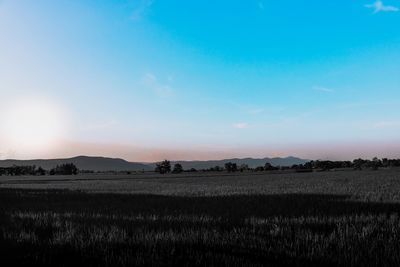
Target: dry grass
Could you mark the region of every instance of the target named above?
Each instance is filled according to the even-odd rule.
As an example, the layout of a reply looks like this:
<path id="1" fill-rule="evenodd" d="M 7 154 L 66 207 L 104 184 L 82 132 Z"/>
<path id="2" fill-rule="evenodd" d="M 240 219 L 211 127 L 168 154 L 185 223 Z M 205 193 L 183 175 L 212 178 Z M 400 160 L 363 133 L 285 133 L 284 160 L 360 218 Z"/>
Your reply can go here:
<path id="1" fill-rule="evenodd" d="M 67 177 L 25 177 L 21 180 L 0 177 L 2 182 L 0 192 L 0 244 L 2 263 L 14 265 L 68 266 L 73 265 L 98 266 L 166 266 L 255 266 L 259 265 L 284 266 L 400 266 L 400 205 L 399 201 L 400 179 L 399 170 L 382 170 L 377 172 L 338 172 L 326 173 L 214 176 L 196 175 L 191 177 L 138 175 L 126 176 L 78 176 L 69 181 Z"/>

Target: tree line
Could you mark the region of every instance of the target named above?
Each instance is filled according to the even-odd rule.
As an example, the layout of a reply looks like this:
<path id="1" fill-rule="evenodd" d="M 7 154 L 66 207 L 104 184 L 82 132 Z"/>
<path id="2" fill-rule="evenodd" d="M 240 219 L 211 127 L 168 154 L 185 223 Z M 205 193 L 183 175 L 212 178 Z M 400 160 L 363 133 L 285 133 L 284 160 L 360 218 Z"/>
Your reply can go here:
<path id="1" fill-rule="evenodd" d="M 71 163 L 68 163 L 59 165 L 49 170 L 46 170 L 41 167 L 36 167 L 35 165 L 31 166 L 16 166 L 16 165 L 9 167 L 4 167 L 0 168 L 0 176 L 5 175 L 11 176 L 34 175 L 40 175 L 38 176 L 47 175 L 77 175 L 79 172 L 78 168 L 73 164 Z"/>
<path id="2" fill-rule="evenodd" d="M 358 170 L 369 169 L 376 170 L 380 168 L 400 167 L 400 159 L 392 159 L 384 158 L 380 159 L 376 157 L 371 160 L 361 159 L 361 158 L 350 161 L 322 161 L 320 160 L 310 161 L 303 164 L 295 164 L 291 166 L 274 166 L 267 162 L 262 166 L 251 168 L 246 164 L 239 165 L 236 163 L 229 162 L 225 163 L 223 167 L 217 166 L 206 169 L 197 170 L 193 168 L 185 170 L 180 163 L 175 163 L 173 168 L 170 161 L 166 160 L 156 163 L 155 171 L 162 174 L 171 173 L 178 174 L 184 172 L 196 172 L 200 171 L 205 172 L 227 172 L 231 173 L 236 172 L 251 172 L 274 171 L 281 171 L 290 170 L 298 172 L 325 171 L 336 169 L 351 169 Z M 80 172 L 84 172 L 86 171 L 81 171 L 72 163 L 57 165 L 57 166 L 49 170 L 46 170 L 41 167 L 31 166 L 24 166 L 0 167 L 0 176 L 5 175 L 13 176 L 30 175 L 76 175 Z"/>
<path id="3" fill-rule="evenodd" d="M 193 168 L 186 170 L 185 171 L 180 163 L 176 163 L 172 169 L 170 160 L 165 160 L 156 164 L 155 172 L 163 174 L 168 173 L 197 172 L 197 171 L 210 172 L 239 172 L 250 171 L 254 172 L 269 171 L 279 171 L 290 170 L 298 172 L 325 171 L 336 169 L 351 169 L 358 170 L 369 169 L 376 170 L 380 168 L 400 167 L 400 159 L 391 159 L 385 158 L 379 159 L 375 157 L 371 160 L 358 158 L 352 161 L 338 161 L 320 160 L 310 161 L 303 164 L 295 164 L 291 166 L 274 166 L 267 161 L 264 166 L 259 166 L 251 169 L 247 164 L 243 164 L 239 165 L 236 163 L 229 162 L 225 163 L 223 167 L 217 166 L 206 169 L 197 170 Z"/>

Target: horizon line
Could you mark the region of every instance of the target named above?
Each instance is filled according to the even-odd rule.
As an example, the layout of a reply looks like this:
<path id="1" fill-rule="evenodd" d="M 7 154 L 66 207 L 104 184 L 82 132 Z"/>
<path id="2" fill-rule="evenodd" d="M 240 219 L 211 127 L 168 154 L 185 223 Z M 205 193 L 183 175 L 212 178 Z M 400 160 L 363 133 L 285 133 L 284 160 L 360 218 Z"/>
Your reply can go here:
<path id="1" fill-rule="evenodd" d="M 65 160 L 83 157 L 90 158 L 101 158 L 106 159 L 123 160 L 130 163 L 150 164 L 160 162 L 164 160 L 175 162 L 202 162 L 213 161 L 234 160 L 238 160 L 251 159 L 255 160 L 272 159 L 283 159 L 294 158 L 306 161 L 352 161 L 360 158 L 354 158 L 353 160 L 345 160 L 323 159 L 309 159 L 291 155 L 290 156 L 268 157 L 235 157 L 231 158 L 209 159 L 204 160 L 196 159 L 192 160 L 180 159 L 167 159 L 152 161 L 130 161 L 121 157 L 112 157 L 96 155 L 79 155 L 75 156 L 67 157 L 45 158 L 41 158 L 21 159 L 14 158 L 0 159 L 0 161 L 30 161 L 61 160 Z M 387 158 L 388 159 L 395 159 L 397 158 L 383 157 L 376 157 L 379 159 Z M 370 159 L 368 158 L 361 158 L 362 159 Z"/>

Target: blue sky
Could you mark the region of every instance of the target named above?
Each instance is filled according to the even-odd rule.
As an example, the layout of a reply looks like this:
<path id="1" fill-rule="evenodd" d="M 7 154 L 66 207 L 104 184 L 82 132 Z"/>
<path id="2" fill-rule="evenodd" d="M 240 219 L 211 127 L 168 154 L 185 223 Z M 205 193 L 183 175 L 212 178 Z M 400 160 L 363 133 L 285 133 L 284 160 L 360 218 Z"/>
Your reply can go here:
<path id="1" fill-rule="evenodd" d="M 253 156 L 257 157 L 293 155 L 310 158 L 342 158 L 382 156 L 399 157 L 400 139 L 400 0 L 306 1 L 189 1 L 133 0 L 129 1 L 49 0 L 0 0 L 0 99 L 7 99 L 8 106 L 28 106 L 35 110 L 35 102 L 48 113 L 59 114 L 47 119 L 48 131 L 61 128 L 50 137 L 58 141 L 38 147 L 22 147 L 22 139 L 10 143 L 6 128 L 0 136 L 0 158 L 60 157 L 84 154 L 123 157 L 131 160 L 146 161 L 163 159 L 197 159 Z M 0 108 L 3 114 L 19 114 L 4 104 Z M 13 131 L 42 131 L 32 126 Z M 20 113 L 18 119 L 30 117 Z"/>

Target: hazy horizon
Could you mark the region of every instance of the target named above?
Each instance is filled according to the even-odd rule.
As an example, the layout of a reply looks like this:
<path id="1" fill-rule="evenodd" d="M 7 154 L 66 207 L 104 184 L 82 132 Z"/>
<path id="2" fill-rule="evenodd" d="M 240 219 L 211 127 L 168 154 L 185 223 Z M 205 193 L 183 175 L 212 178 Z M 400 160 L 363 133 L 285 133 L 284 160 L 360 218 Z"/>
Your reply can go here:
<path id="1" fill-rule="evenodd" d="M 193 151 L 185 149 L 179 150 L 175 150 L 134 147 L 115 144 L 104 145 L 94 144 L 77 144 L 69 143 L 66 150 L 63 146 L 60 152 L 55 151 L 54 154 L 45 154 L 41 157 L 6 157 L 0 154 L 0 159 L 32 160 L 39 159 L 46 159 L 69 158 L 80 156 L 120 158 L 132 162 L 156 162 L 166 159 L 174 161 L 194 161 L 219 160 L 237 158 L 256 158 L 295 157 L 310 160 L 351 160 L 359 158 L 370 159 L 374 157 L 383 158 L 398 158 L 397 153 L 400 149 L 400 146 L 394 146 L 390 144 L 380 144 L 379 147 L 369 147 L 368 144 L 342 144 L 339 148 L 335 145 L 332 145 L 324 147 L 324 157 L 319 156 L 321 148 L 315 148 L 304 146 L 285 145 L 285 147 L 281 146 L 279 154 L 271 149 L 263 149 L 259 147 L 246 147 L 249 151 L 245 153 L 241 152 L 242 148 L 226 148 L 218 150 L 214 147 L 200 149 Z M 374 151 L 369 153 L 368 151 Z"/>
<path id="2" fill-rule="evenodd" d="M 164 159 L 179 160 L 204 160 L 251 157 L 255 158 L 292 156 L 308 159 L 346 160 L 377 157 L 400 158 L 400 0 L 368 0 L 323 2 L 319 1 L 219 1 L 215 3 L 199 1 L 121 0 L 114 1 L 64 0 L 13 1 L 0 0 L 0 115 L 0 159 L 66 158 L 81 155 L 91 155 L 120 158 L 137 162 L 152 162 Z"/>

